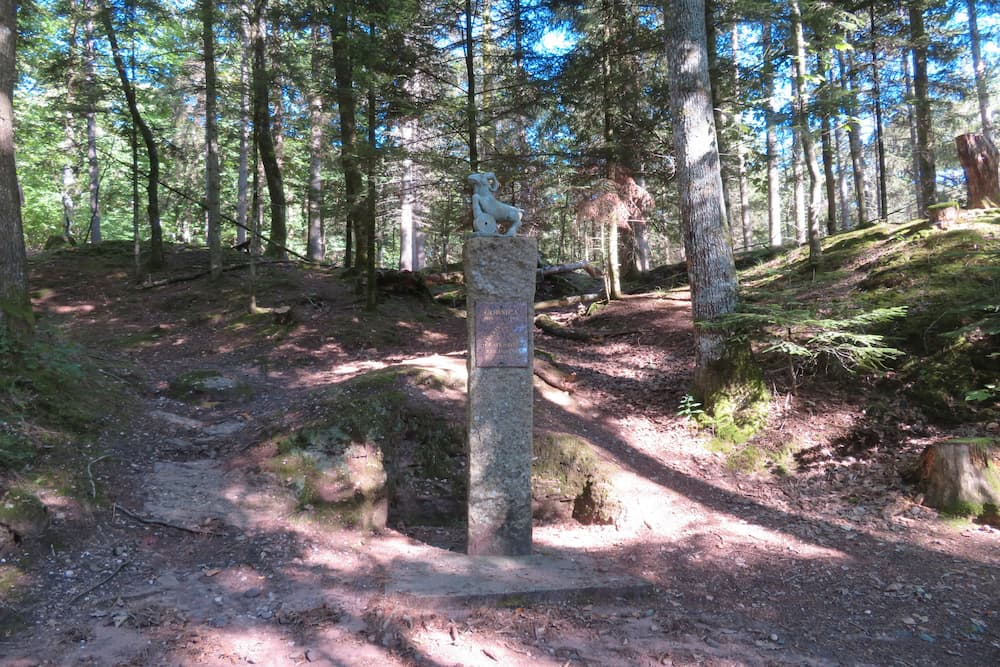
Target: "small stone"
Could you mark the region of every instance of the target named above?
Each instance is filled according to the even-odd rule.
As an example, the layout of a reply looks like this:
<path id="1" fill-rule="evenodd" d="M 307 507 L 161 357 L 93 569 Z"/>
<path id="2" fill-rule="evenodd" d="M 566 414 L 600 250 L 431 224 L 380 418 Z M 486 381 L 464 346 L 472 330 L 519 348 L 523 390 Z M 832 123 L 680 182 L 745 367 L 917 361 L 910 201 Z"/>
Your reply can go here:
<path id="1" fill-rule="evenodd" d="M 917 621 L 914 618 L 910 617 L 903 617 L 902 622 L 906 625 L 916 625 Z"/>

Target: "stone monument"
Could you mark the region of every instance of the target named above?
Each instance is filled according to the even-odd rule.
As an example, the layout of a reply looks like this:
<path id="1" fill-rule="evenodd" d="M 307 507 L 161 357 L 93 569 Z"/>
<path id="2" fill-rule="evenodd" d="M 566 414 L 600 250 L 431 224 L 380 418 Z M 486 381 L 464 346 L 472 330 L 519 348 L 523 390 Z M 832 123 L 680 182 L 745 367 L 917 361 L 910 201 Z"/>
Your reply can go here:
<path id="1" fill-rule="evenodd" d="M 465 283 L 467 292 L 468 358 L 467 450 L 468 458 L 468 529 L 467 552 L 471 555 L 514 556 L 531 554 L 532 533 L 531 482 L 533 387 L 533 349 L 532 328 L 537 256 L 536 240 L 514 235 L 522 217 L 518 209 L 493 201 L 516 212 L 516 215 L 495 215 L 503 209 L 491 207 L 490 220 L 465 241 L 464 252 Z M 496 226 L 498 219 L 510 225 L 502 236 Z"/>

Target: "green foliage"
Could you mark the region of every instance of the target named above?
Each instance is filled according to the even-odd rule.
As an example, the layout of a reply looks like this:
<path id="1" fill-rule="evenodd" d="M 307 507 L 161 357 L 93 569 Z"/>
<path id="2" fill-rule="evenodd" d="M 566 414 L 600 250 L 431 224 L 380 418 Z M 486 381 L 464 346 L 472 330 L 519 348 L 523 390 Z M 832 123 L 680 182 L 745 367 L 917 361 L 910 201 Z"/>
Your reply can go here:
<path id="1" fill-rule="evenodd" d="M 100 423 L 108 405 L 118 400 L 118 392 L 102 377 L 92 361 L 78 348 L 54 337 L 41 330 L 29 345 L 15 344 L 0 332 L 0 469 L 15 469 L 34 461 L 40 444 L 51 448 L 93 433 Z"/>
<path id="2" fill-rule="evenodd" d="M 677 415 L 690 421 L 696 421 L 705 414 L 700 403 L 690 394 L 685 394 L 680 401 Z"/>
<path id="3" fill-rule="evenodd" d="M 802 368 L 824 361 L 851 373 L 861 370 L 873 371 L 882 370 L 893 360 L 903 355 L 902 351 L 885 344 L 884 336 L 868 332 L 906 315 L 907 309 L 903 306 L 880 308 L 855 314 L 844 318 L 821 317 L 806 309 L 789 309 L 771 305 L 744 306 L 741 310 L 699 325 L 706 328 L 726 331 L 733 335 L 749 339 L 759 344 L 761 354 L 778 356 L 786 360 L 793 375 Z"/>

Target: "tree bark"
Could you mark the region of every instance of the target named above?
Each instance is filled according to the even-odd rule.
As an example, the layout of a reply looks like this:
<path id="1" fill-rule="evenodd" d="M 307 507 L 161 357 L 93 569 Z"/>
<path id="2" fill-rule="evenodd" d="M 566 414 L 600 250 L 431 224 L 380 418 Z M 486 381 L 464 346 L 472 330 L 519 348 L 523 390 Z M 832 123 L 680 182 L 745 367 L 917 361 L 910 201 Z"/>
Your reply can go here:
<path id="1" fill-rule="evenodd" d="M 732 252 L 726 228 L 726 217 L 706 55 L 705 9 L 702 0 L 672 0 L 663 4 L 669 42 L 666 46 L 670 92 L 670 107 L 673 124 L 679 188 L 681 218 L 691 290 L 693 316 L 696 322 L 712 319 L 734 311 L 737 301 L 737 282 Z M 711 414 L 730 400 L 738 413 L 764 397 L 758 369 L 750 357 L 749 345 L 745 340 L 695 326 L 696 356 L 693 392 Z"/>
<path id="2" fill-rule="evenodd" d="M 986 136 L 968 133 L 955 137 L 959 158 L 965 173 L 966 178 L 968 201 L 967 207 L 971 209 L 986 208 L 994 208 L 1000 206 L 1000 159 L 1000 152 Z"/>
<path id="3" fill-rule="evenodd" d="M 213 280 L 220 279 L 222 271 L 220 189 L 221 185 L 219 158 L 217 118 L 214 19 L 215 0 L 201 0 L 205 79 L 205 137 L 206 167 L 205 172 L 206 184 L 205 211 L 210 259 L 210 274 Z"/>
<path id="4" fill-rule="evenodd" d="M 475 56 L 472 31 L 474 6 L 472 0 L 465 0 L 464 53 L 467 83 L 466 100 L 466 122 L 467 126 L 470 170 L 473 174 L 479 171 L 479 161 L 477 135 L 478 129 L 477 110 Z"/>
<path id="5" fill-rule="evenodd" d="M 868 214 L 865 184 L 865 169 L 861 135 L 861 127 L 858 118 L 858 111 L 856 87 L 854 82 L 853 59 L 849 55 L 846 63 L 842 52 L 838 52 L 841 86 L 847 94 L 844 98 L 844 111 L 848 119 L 848 139 L 852 165 L 852 173 L 858 226 L 866 224 L 868 220 Z"/>
<path id="6" fill-rule="evenodd" d="M 165 260 L 159 208 L 158 190 L 159 184 L 159 153 L 155 139 L 150 128 L 143 118 L 138 107 L 135 90 L 130 81 L 119 49 L 116 32 L 113 25 L 110 5 L 102 9 L 101 14 L 110 44 L 113 59 L 133 122 L 142 136 L 148 159 L 147 192 L 147 214 L 150 227 L 150 254 L 148 268 L 155 271 L 165 267 Z"/>
<path id="7" fill-rule="evenodd" d="M 336 4 L 331 29 L 331 35 L 336 84 L 336 93 L 341 133 L 341 163 L 344 171 L 347 224 L 355 250 L 354 257 L 344 262 L 360 271 L 366 270 L 368 245 L 362 227 L 363 213 L 360 209 L 363 184 L 363 176 L 358 155 L 356 117 L 357 106 L 354 85 L 353 61 L 350 44 L 352 39 L 349 26 L 348 8 Z"/>
<path id="8" fill-rule="evenodd" d="M 980 444 L 957 442 L 944 442 L 927 446 L 921 454 L 916 472 L 917 482 L 924 495 L 924 504 L 952 515 L 974 516 L 984 522 L 1000 526 L 1000 452 L 991 442 Z"/>
<path id="9" fill-rule="evenodd" d="M 986 67 L 981 52 L 981 45 L 976 4 L 976 0 L 966 0 L 971 48 L 979 108 L 982 125 L 983 135 L 990 143 L 995 145 L 993 130 L 992 113 L 988 85 L 986 78 Z"/>
<path id="10" fill-rule="evenodd" d="M 98 94 L 95 73 L 95 45 L 94 24 L 95 0 L 84 0 L 85 21 L 84 26 L 84 48 L 83 52 L 84 64 L 87 136 L 88 188 L 90 213 L 87 236 L 92 244 L 99 244 L 101 240 L 101 216 L 99 192 L 100 180 L 99 166 L 97 156 L 97 139 L 96 102 Z"/>
<path id="11" fill-rule="evenodd" d="M 236 237 L 237 245 L 242 245 L 247 241 L 249 228 L 251 224 L 248 218 L 248 204 L 249 160 L 252 126 L 249 72 L 250 67 L 251 33 L 249 22 L 250 18 L 250 9 L 245 0 L 240 6 L 240 26 L 241 36 L 239 82 L 240 90 L 240 113 L 237 188 L 237 224 Z"/>
<path id="12" fill-rule="evenodd" d="M 70 0 L 69 8 L 67 44 L 68 60 L 66 70 L 66 109 L 63 116 L 64 130 L 64 143 L 62 147 L 65 151 L 66 159 L 62 168 L 63 237 L 67 242 L 74 243 L 73 228 L 76 206 L 75 202 L 77 194 L 76 173 L 78 150 L 76 135 L 76 111 L 78 87 L 78 57 L 77 53 L 78 7 L 76 0 Z"/>
<path id="13" fill-rule="evenodd" d="M 324 132 L 326 121 L 323 105 L 322 84 L 323 79 L 320 56 L 321 27 L 314 15 L 310 33 L 311 45 L 311 59 L 310 64 L 312 80 L 310 84 L 310 132 L 309 155 L 309 184 L 307 200 L 308 222 L 307 255 L 311 261 L 318 262 L 325 258 L 325 244 L 322 212 L 323 204 L 323 182 L 322 171 L 325 148 Z"/>
<path id="14" fill-rule="evenodd" d="M 884 128 L 880 69 L 882 64 L 879 57 L 878 34 L 878 27 L 876 23 L 875 1 L 871 0 L 868 7 L 869 13 L 870 48 L 872 93 L 871 98 L 873 102 L 875 122 L 874 126 L 877 154 L 877 176 L 876 180 L 879 198 L 878 218 L 884 222 L 888 215 L 888 200 L 886 155 L 884 135 Z"/>
<path id="15" fill-rule="evenodd" d="M 769 240 L 771 247 L 779 247 L 783 245 L 780 184 L 780 176 L 778 166 L 779 153 L 776 128 L 777 124 L 775 105 L 776 90 L 775 89 L 774 62 L 772 50 L 772 29 L 769 22 L 762 25 L 762 48 L 765 61 L 763 67 L 763 83 L 768 102 L 764 112 L 766 127 L 765 145 L 766 155 L 768 218 Z"/>
<path id="16" fill-rule="evenodd" d="M 920 190 L 919 215 L 926 216 L 928 207 L 936 202 L 936 172 L 933 148 L 934 138 L 932 120 L 931 101 L 929 95 L 928 60 L 929 37 L 925 28 L 922 0 L 910 0 L 908 9 L 913 67 L 914 103 L 917 137 L 917 145 L 913 147 L 917 155 L 919 166 L 918 181 Z"/>
<path id="17" fill-rule="evenodd" d="M 744 250 L 749 250 L 753 243 L 752 223 L 749 198 L 750 187 L 746 162 L 746 147 L 744 139 L 742 106 L 739 101 L 741 97 L 741 85 L 739 61 L 740 47 L 738 28 L 739 23 L 734 23 L 731 33 L 731 46 L 733 54 L 733 75 L 734 97 L 737 101 L 734 105 L 734 116 L 736 159 L 736 166 L 739 202 L 736 208 L 742 232 Z"/>
<path id="18" fill-rule="evenodd" d="M 825 81 L 821 89 L 822 94 L 821 115 L 821 150 L 827 210 L 826 229 L 828 236 L 837 232 L 837 200 L 836 161 L 834 152 L 832 115 L 834 114 L 834 106 L 832 100 L 832 71 L 829 65 L 829 52 L 824 52 L 820 57 L 820 64 L 822 68 Z"/>
<path id="19" fill-rule="evenodd" d="M 287 239 L 287 210 L 282 175 L 271 130 L 269 105 L 270 79 L 266 61 L 266 28 L 264 14 L 266 2 L 255 4 L 251 27 L 252 33 L 253 57 L 252 75 L 253 85 L 254 133 L 260 160 L 263 166 L 270 204 L 270 215 L 271 226 L 265 255 L 284 260 L 288 256 L 285 247 Z"/>
<path id="20" fill-rule="evenodd" d="M 809 125 L 809 99 L 806 81 L 807 75 L 807 65 L 803 21 L 798 0 L 790 0 L 789 5 L 791 12 L 793 40 L 795 52 L 795 94 L 796 120 L 809 178 L 810 187 L 807 220 L 807 233 L 810 262 L 816 264 L 821 260 L 822 251 L 819 218 L 819 207 L 822 196 L 821 189 L 821 177 L 815 153 L 813 137 Z"/>
<path id="21" fill-rule="evenodd" d="M 17 37 L 16 8 L 13 0 L 0 0 L 0 334 L 18 343 L 27 343 L 32 336 L 34 322 L 29 296 L 26 251 L 22 224 L 20 194 L 15 164 L 13 95 L 17 76 L 16 59 L 16 43 Z"/>

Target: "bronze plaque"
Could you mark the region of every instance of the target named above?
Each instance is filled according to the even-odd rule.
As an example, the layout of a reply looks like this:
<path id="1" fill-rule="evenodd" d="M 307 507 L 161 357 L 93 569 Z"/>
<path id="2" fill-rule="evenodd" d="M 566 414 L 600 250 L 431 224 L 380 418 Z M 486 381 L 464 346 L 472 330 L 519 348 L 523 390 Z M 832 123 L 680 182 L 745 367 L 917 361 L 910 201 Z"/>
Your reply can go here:
<path id="1" fill-rule="evenodd" d="M 529 367 L 529 329 L 528 304 L 521 302 L 477 302 L 475 306 L 476 367 Z"/>

